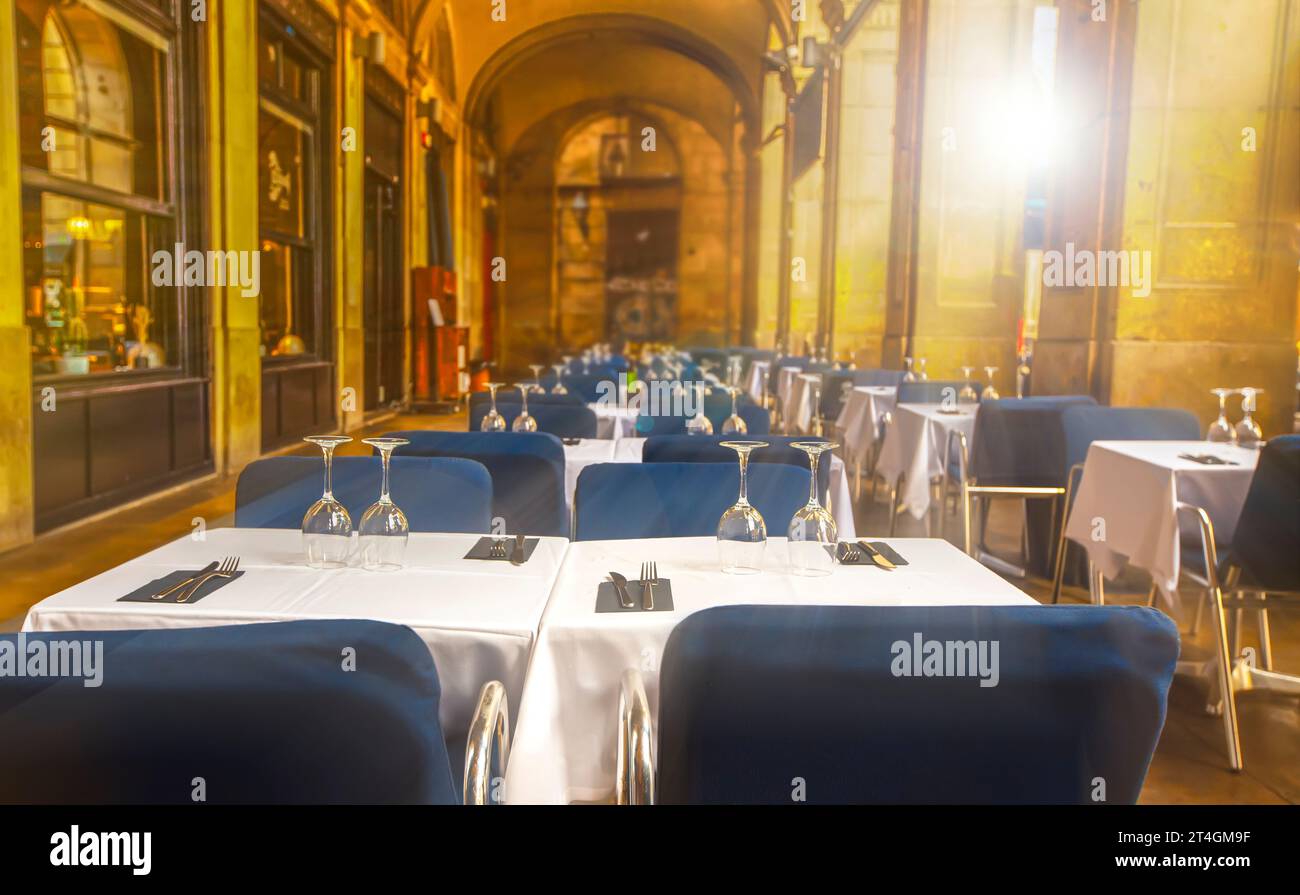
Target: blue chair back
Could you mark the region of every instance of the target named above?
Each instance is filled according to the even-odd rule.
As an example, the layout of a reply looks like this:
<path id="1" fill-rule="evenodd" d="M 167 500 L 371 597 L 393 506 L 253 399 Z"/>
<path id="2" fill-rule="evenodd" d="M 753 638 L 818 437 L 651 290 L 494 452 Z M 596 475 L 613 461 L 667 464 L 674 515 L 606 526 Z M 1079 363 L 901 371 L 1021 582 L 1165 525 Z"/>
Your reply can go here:
<path id="1" fill-rule="evenodd" d="M 583 373 L 567 373 L 563 378 L 563 382 L 568 392 L 581 398 L 584 403 L 592 403 L 599 400 L 604 390 L 610 390 L 611 386 L 601 383 L 612 383 L 612 388 L 616 389 L 618 384 L 618 374 L 614 371 Z"/>
<path id="2" fill-rule="evenodd" d="M 1095 399 L 1085 395 L 983 400 L 976 419 L 970 450 L 971 473 L 982 486 L 1064 487 L 1066 466 L 1063 462 L 1066 453 L 1062 416 L 1067 409 L 1081 405 L 1095 406 Z"/>
<path id="3" fill-rule="evenodd" d="M 721 442 L 729 440 L 736 436 L 674 434 L 647 438 L 642 451 L 642 462 L 647 463 L 736 463 L 736 451 L 721 446 Z M 768 443 L 768 447 L 750 453 L 750 468 L 763 463 L 780 463 L 805 470 L 809 469 L 808 455 L 790 445 L 794 442 L 824 441 L 828 439 L 809 436 L 789 436 L 764 434 L 762 440 Z M 830 469 L 830 456 L 824 453 L 821 457 L 818 466 L 819 492 L 824 498 L 828 489 Z"/>
<path id="4" fill-rule="evenodd" d="M 530 409 L 533 405 L 552 404 L 586 406 L 586 402 L 579 396 L 570 394 L 551 394 L 544 394 L 531 393 L 528 398 Z M 491 400 L 490 392 L 473 392 L 469 397 L 469 407 L 474 408 L 482 405 L 490 408 Z M 519 391 L 512 388 L 498 390 L 498 402 L 516 404 L 521 403 Z M 552 384 L 555 376 L 551 376 Z"/>
<path id="5" fill-rule="evenodd" d="M 86 687 L 84 677 L 0 677 L 0 802 L 58 804 L 193 804 L 194 777 L 205 778 L 207 804 L 454 804 L 460 801 L 460 772 L 452 770 L 439 721 L 440 684 L 428 646 L 408 627 L 371 621 L 322 620 L 173 629 L 7 634 L 0 637 L 13 650 L 18 643 L 55 645 L 78 641 L 103 644 L 98 660 L 99 686 Z M 339 671 L 347 648 L 359 657 L 354 670 Z"/>
<path id="6" fill-rule="evenodd" d="M 1226 562 L 1240 569 L 1242 584 L 1267 591 L 1300 592 L 1300 508 L 1300 434 L 1274 437 L 1261 450 L 1257 466 L 1235 532 Z"/>
<path id="7" fill-rule="evenodd" d="M 927 380 L 912 382 L 900 382 L 895 402 L 901 404 L 912 403 L 940 403 L 948 399 L 957 401 L 962 388 L 968 383 L 958 380 Z M 970 382 L 978 395 L 981 389 L 978 383 Z"/>
<path id="8" fill-rule="evenodd" d="M 1201 436 L 1198 420 L 1190 412 L 1178 409 L 1151 407 L 1113 407 L 1083 404 L 1066 407 L 1061 417 L 1065 445 L 1062 481 L 1072 465 L 1084 462 L 1092 441 L 1125 440 L 1157 441 L 1162 440 L 1199 440 Z"/>
<path id="9" fill-rule="evenodd" d="M 537 420 L 538 431 L 552 434 L 560 437 L 595 438 L 597 434 L 597 419 L 594 413 L 588 406 L 564 403 L 535 405 L 530 400 L 528 413 Z M 470 407 L 467 429 L 472 432 L 479 431 L 482 420 L 490 411 L 490 404 L 477 404 Z M 522 404 L 510 403 L 498 399 L 497 410 L 504 417 L 508 430 L 522 410 Z"/>
<path id="10" fill-rule="evenodd" d="M 394 457 L 391 462 L 390 491 L 394 502 L 405 513 L 412 531 L 486 533 L 489 529 L 493 494 L 490 473 L 481 463 L 463 459 L 411 457 Z M 235 527 L 300 529 L 305 512 L 321 497 L 323 486 L 323 464 L 320 458 L 289 456 L 260 459 L 249 464 L 239 475 L 236 491 Z M 335 457 L 333 461 L 333 494 L 344 505 L 356 526 L 366 509 L 378 499 L 381 487 L 381 460 L 373 457 Z"/>
<path id="11" fill-rule="evenodd" d="M 612 463 L 591 465 L 583 469 L 577 481 L 575 540 L 604 540 L 671 537 L 715 536 L 720 516 L 736 501 L 739 485 L 738 463 Z M 747 474 L 748 499 L 763 516 L 773 537 L 783 535 L 793 513 L 807 502 L 810 483 L 810 471 L 783 464 L 751 464 Z"/>
<path id="12" fill-rule="evenodd" d="M 506 533 L 569 537 L 569 523 L 565 491 L 565 455 L 560 439 L 550 433 L 403 431 L 386 434 L 407 439 L 412 443 L 397 449 L 396 456 L 459 457 L 481 463 L 489 472 L 492 482 L 492 516 L 504 519 Z"/>
<path id="13" fill-rule="evenodd" d="M 686 617 L 672 632 L 662 658 L 659 690 L 658 801 L 662 803 L 791 804 L 793 777 L 805 780 L 804 799 L 814 803 L 1093 803 L 1101 779 L 1109 803 L 1135 803 L 1162 728 L 1180 638 L 1168 617 L 1147 607 L 980 607 L 742 606 L 710 608 Z M 938 665 L 927 654 L 917 640 L 939 647 Z"/>

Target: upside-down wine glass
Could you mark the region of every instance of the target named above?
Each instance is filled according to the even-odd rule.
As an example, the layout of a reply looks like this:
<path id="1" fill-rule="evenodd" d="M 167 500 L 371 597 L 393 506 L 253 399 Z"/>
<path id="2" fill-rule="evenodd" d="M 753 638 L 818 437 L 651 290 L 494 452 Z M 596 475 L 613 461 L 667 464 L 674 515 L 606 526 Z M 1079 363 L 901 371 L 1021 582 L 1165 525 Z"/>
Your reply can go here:
<path id="1" fill-rule="evenodd" d="M 741 390 L 735 386 L 728 385 L 725 390 L 731 395 L 731 415 L 722 423 L 722 434 L 747 434 L 747 425 L 743 419 L 738 413 L 737 406 L 737 400 Z"/>
<path id="2" fill-rule="evenodd" d="M 747 471 L 749 456 L 753 450 L 768 446 L 768 442 L 752 441 L 723 441 L 720 445 L 737 451 L 739 466 L 739 492 L 737 502 L 722 515 L 718 524 L 717 536 L 721 566 L 724 572 L 732 574 L 752 574 L 760 571 L 763 553 L 767 539 L 765 523 L 761 514 L 747 499 Z"/>
<path id="3" fill-rule="evenodd" d="M 562 379 L 563 372 L 565 368 L 564 364 L 554 364 L 553 368 L 556 374 L 556 385 L 551 389 L 551 394 L 556 395 L 567 395 L 568 391 L 563 384 Z"/>
<path id="4" fill-rule="evenodd" d="M 529 415 L 527 404 L 529 389 L 526 383 L 519 383 L 515 386 L 521 391 L 521 412 L 512 423 L 511 430 L 515 432 L 536 432 L 538 428 L 537 420 Z"/>
<path id="5" fill-rule="evenodd" d="M 1242 397 L 1242 404 L 1243 417 L 1236 425 L 1235 432 L 1238 445 L 1250 448 L 1259 448 L 1263 441 L 1263 434 L 1260 426 L 1251 415 L 1257 408 L 1256 401 L 1257 395 L 1265 391 L 1260 388 L 1245 387 L 1238 390 Z"/>
<path id="6" fill-rule="evenodd" d="M 926 371 L 926 366 L 927 360 L 923 357 L 918 359 L 918 368 L 917 377 L 919 381 L 928 381 L 928 375 Z"/>
<path id="7" fill-rule="evenodd" d="M 545 366 L 541 364 L 530 364 L 529 367 L 534 373 L 534 382 L 530 385 L 529 390 L 535 394 L 546 394 L 546 390 L 541 383 L 541 372 Z"/>
<path id="8" fill-rule="evenodd" d="M 993 377 L 999 368 L 995 366 L 984 366 L 989 381 L 987 386 L 983 390 L 981 394 L 981 400 L 996 400 L 1000 397 L 993 383 Z"/>
<path id="9" fill-rule="evenodd" d="M 401 568 L 410 530 L 408 521 L 403 511 L 392 502 L 390 495 L 390 472 L 391 454 L 396 447 L 409 444 L 409 440 L 402 438 L 379 437 L 362 439 L 380 452 L 382 465 L 381 493 L 379 499 L 366 510 L 358 524 L 359 544 L 364 569 L 375 571 L 394 571 Z"/>
<path id="10" fill-rule="evenodd" d="M 687 435 L 713 435 L 713 429 L 712 421 L 704 414 L 704 397 L 702 384 L 696 383 L 684 383 L 695 397 L 694 407 L 695 411 L 694 415 L 686 421 L 686 429 Z"/>
<path id="11" fill-rule="evenodd" d="M 338 435 L 308 436 L 303 440 L 321 447 L 324 460 L 324 481 L 322 497 L 312 505 L 304 516 L 302 524 L 303 545 L 308 565 L 313 568 L 324 569 L 340 568 L 345 566 L 351 547 L 352 520 L 345 507 L 335 499 L 332 493 L 332 461 L 335 447 L 353 440 L 350 436 Z"/>
<path id="12" fill-rule="evenodd" d="M 795 574 L 813 576 L 830 574 L 834 565 L 833 553 L 838 539 L 837 526 L 831 514 L 820 504 L 818 490 L 818 471 L 820 454 L 836 448 L 837 444 L 826 442 L 794 442 L 790 445 L 808 455 L 812 477 L 808 503 L 795 512 L 789 523 L 787 533 L 791 567 Z"/>
<path id="13" fill-rule="evenodd" d="M 960 368 L 963 372 L 964 382 L 962 387 L 958 393 L 958 403 L 974 403 L 979 401 L 979 393 L 974 389 L 972 377 L 975 367 L 965 365 Z"/>
<path id="14" fill-rule="evenodd" d="M 491 396 L 491 407 L 489 413 L 484 416 L 480 424 L 480 430 L 484 432 L 499 432 L 506 431 L 506 425 L 504 417 L 498 412 L 496 399 L 498 390 L 504 383 L 487 383 Z"/>
<path id="15" fill-rule="evenodd" d="M 1236 442 L 1237 434 L 1233 424 L 1226 418 L 1226 401 L 1229 395 L 1235 394 L 1238 390 L 1231 388 L 1214 388 L 1210 392 L 1218 397 L 1219 411 L 1217 419 L 1211 423 L 1207 431 L 1206 440 L 1211 442 L 1226 443 Z"/>
<path id="16" fill-rule="evenodd" d="M 916 375 L 913 371 L 913 358 L 905 356 L 903 359 L 904 369 L 905 371 L 903 379 L 904 382 L 913 382 L 917 381 Z"/>

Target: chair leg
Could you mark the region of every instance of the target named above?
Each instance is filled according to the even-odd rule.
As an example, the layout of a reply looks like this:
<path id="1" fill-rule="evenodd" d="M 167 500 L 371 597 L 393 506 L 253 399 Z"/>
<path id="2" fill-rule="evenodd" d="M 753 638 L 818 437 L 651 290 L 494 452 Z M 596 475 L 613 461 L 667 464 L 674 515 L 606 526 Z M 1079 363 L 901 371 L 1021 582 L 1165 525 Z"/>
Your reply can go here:
<path id="1" fill-rule="evenodd" d="M 1104 576 L 1096 565 L 1090 561 L 1088 570 L 1089 572 L 1089 582 L 1091 602 L 1095 605 L 1105 605 Z"/>
<path id="2" fill-rule="evenodd" d="M 963 521 L 963 544 L 964 550 L 968 555 L 973 556 L 972 525 L 972 496 L 965 481 L 961 482 L 961 498 Z"/>
<path id="3" fill-rule="evenodd" d="M 1222 589 L 1212 587 L 1213 612 L 1216 629 L 1216 647 L 1218 654 L 1218 684 L 1223 707 L 1223 716 L 1230 768 L 1235 771 L 1242 771 L 1243 764 L 1237 715 L 1237 710 L 1231 674 L 1233 653 L 1229 651 L 1229 640 L 1227 628 L 1227 619 L 1222 600 Z"/>
<path id="4" fill-rule="evenodd" d="M 1267 609 L 1261 607 L 1258 611 L 1257 617 L 1258 633 L 1260 645 L 1259 666 L 1265 670 L 1272 670 L 1271 647 L 1271 634 L 1268 613 Z M 1261 600 L 1265 599 L 1265 594 L 1261 593 L 1259 596 Z"/>
<path id="5" fill-rule="evenodd" d="M 1189 636 L 1196 636 L 1199 630 L 1204 609 L 1209 597 L 1209 591 L 1199 592 L 1196 598 L 1196 609 L 1193 618 L 1192 624 L 1189 631 Z"/>
<path id="6" fill-rule="evenodd" d="M 1150 608 L 1155 606 L 1159 591 L 1157 584 L 1153 580 L 1147 596 L 1146 606 Z"/>
<path id="7" fill-rule="evenodd" d="M 1052 604 L 1058 604 L 1063 588 L 1063 579 L 1068 546 L 1065 534 L 1064 521 L 1060 528 L 1056 549 L 1052 590 Z"/>
<path id="8" fill-rule="evenodd" d="M 862 493 L 862 469 L 861 458 L 855 459 L 855 501 L 860 501 Z"/>
<path id="9" fill-rule="evenodd" d="M 898 498 L 900 493 L 903 480 L 903 476 L 900 475 L 891 488 L 890 501 L 890 516 L 888 533 L 890 537 L 894 537 L 896 526 L 896 522 L 898 515 Z"/>
<path id="10" fill-rule="evenodd" d="M 1233 614 L 1233 618 L 1231 626 L 1231 653 L 1233 657 L 1241 655 L 1241 642 L 1242 630 L 1244 619 L 1244 610 L 1238 607 Z"/>

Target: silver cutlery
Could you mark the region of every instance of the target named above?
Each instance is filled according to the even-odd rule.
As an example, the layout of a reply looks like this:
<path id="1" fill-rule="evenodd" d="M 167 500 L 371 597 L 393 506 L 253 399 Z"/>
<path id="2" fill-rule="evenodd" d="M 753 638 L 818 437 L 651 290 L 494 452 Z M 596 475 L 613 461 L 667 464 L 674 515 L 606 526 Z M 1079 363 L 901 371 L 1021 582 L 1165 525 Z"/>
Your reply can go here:
<path id="1" fill-rule="evenodd" d="M 488 556 L 492 559 L 502 559 L 506 558 L 506 541 L 494 538 L 490 546 Z"/>
<path id="2" fill-rule="evenodd" d="M 526 546 L 526 537 L 522 534 L 517 534 L 515 540 L 514 547 L 510 555 L 510 561 L 512 565 L 518 566 L 523 564 Z"/>
<path id="3" fill-rule="evenodd" d="M 858 548 L 852 544 L 846 543 L 840 543 L 836 549 L 836 558 L 842 564 L 856 564 L 861 561 L 862 555 Z"/>
<path id="4" fill-rule="evenodd" d="M 643 611 L 652 611 L 654 607 L 653 586 L 658 583 L 657 566 L 655 562 L 642 563 L 641 569 L 642 607 Z"/>
<path id="5" fill-rule="evenodd" d="M 880 552 L 874 548 L 864 540 L 860 540 L 856 543 L 874 563 L 874 564 L 883 569 L 889 571 L 895 570 L 896 566 Z"/>
<path id="6" fill-rule="evenodd" d="M 197 578 L 192 588 L 187 591 L 177 598 L 177 603 L 183 603 L 192 598 L 203 585 L 213 578 L 231 578 L 238 570 L 240 561 L 238 557 L 233 556 L 225 558 L 217 570 L 206 572 Z"/>
<path id="7" fill-rule="evenodd" d="M 610 571 L 609 576 L 614 584 L 616 593 L 619 598 L 621 606 L 625 609 L 634 608 L 635 605 L 627 589 L 628 582 L 626 578 L 619 573 Z"/>
<path id="8" fill-rule="evenodd" d="M 216 570 L 218 566 L 218 562 L 211 562 L 207 566 L 200 570 L 195 574 L 173 585 L 165 590 L 159 592 L 152 595 L 152 599 L 156 600 L 160 600 L 192 583 L 203 574 Z"/>

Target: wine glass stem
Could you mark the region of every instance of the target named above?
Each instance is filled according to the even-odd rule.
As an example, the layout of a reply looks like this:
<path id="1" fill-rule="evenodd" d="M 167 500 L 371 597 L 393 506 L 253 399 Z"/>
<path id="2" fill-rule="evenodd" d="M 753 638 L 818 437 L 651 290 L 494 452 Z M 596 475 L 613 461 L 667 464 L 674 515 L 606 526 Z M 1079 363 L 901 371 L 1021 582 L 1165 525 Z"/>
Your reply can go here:
<path id="1" fill-rule="evenodd" d="M 324 486 L 323 499 L 328 500 L 332 500 L 332 458 L 334 450 L 334 445 L 322 445 L 322 449 L 324 454 Z"/>
<path id="2" fill-rule="evenodd" d="M 392 448 L 391 447 L 386 450 L 381 448 L 382 473 L 380 502 L 385 503 L 390 503 L 389 478 L 390 464 L 390 460 Z"/>
<path id="3" fill-rule="evenodd" d="M 749 452 L 745 450 L 739 453 L 739 489 L 738 504 L 747 504 L 747 469 Z"/>
<path id="4" fill-rule="evenodd" d="M 491 409 L 494 416 L 497 412 L 496 397 L 496 388 L 491 386 L 490 390 L 491 398 Z"/>
<path id="5" fill-rule="evenodd" d="M 817 505 L 819 502 L 818 487 L 817 488 L 820 452 L 809 453 L 811 472 L 812 476 L 810 486 L 810 496 L 809 501 L 810 505 Z"/>

